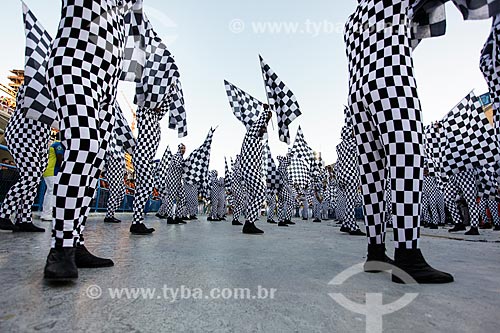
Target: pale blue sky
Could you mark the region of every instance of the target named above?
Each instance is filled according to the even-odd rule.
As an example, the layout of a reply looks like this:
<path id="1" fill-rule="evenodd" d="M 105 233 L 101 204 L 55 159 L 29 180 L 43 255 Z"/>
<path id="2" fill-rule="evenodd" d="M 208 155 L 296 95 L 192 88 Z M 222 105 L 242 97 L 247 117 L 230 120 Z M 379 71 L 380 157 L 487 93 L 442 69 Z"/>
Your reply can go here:
<path id="1" fill-rule="evenodd" d="M 346 102 L 347 90 L 347 65 L 341 28 L 358 1 L 352 0 L 317 0 L 294 2 L 287 0 L 216 0 L 212 1 L 192 0 L 144 0 L 145 9 L 159 35 L 167 41 L 180 69 L 188 116 L 189 137 L 181 140 L 165 124 L 158 156 L 162 155 L 167 144 L 174 148 L 181 141 L 188 145 L 188 153 L 202 143 L 210 127 L 220 125 L 214 137 L 212 152 L 212 166 L 223 172 L 223 156 L 233 156 L 239 152 L 245 129 L 233 115 L 226 97 L 223 80 L 227 79 L 252 95 L 264 101 L 265 95 L 258 58 L 259 53 L 296 95 L 303 113 L 291 126 L 293 140 L 298 125 L 302 126 L 306 139 L 313 149 L 321 151 L 326 162 L 331 163 L 336 160 L 335 146 L 340 142 L 340 129 L 343 123 L 343 106 Z M 489 33 L 490 21 L 464 22 L 454 6 L 448 6 L 448 34 L 444 37 L 424 41 L 415 52 L 415 66 L 425 123 L 441 118 L 473 88 L 478 95 L 488 91 L 478 67 L 480 51 Z M 24 67 L 24 32 L 20 0 L 4 0 L 0 17 L 3 47 L 0 64 L 0 82 L 5 82 L 8 69 Z M 26 0 L 25 1 L 53 37 L 59 21 L 61 0 Z M 296 33 L 264 33 L 254 30 L 261 22 L 282 23 L 298 24 Z M 121 84 L 118 100 L 127 111 L 125 99 L 132 101 L 134 89 L 131 84 Z M 270 137 L 274 157 L 287 151 L 287 145 L 279 142 L 276 130 Z M 232 32 L 230 27 L 240 29 L 240 22 L 244 22 L 244 30 L 239 33 Z"/>

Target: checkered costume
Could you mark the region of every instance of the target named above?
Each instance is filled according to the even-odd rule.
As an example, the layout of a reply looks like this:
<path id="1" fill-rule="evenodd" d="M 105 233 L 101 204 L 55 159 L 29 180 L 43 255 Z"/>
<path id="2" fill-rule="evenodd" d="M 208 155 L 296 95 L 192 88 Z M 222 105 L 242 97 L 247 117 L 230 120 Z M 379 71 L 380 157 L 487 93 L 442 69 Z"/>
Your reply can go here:
<path id="1" fill-rule="evenodd" d="M 267 219 L 269 220 L 273 220 L 276 215 L 277 204 L 277 200 L 276 198 L 277 194 L 275 190 L 267 188 L 266 193 L 266 201 L 268 206 L 267 215 Z"/>
<path id="2" fill-rule="evenodd" d="M 187 213 L 190 217 L 195 216 L 197 215 L 198 211 L 198 193 L 199 191 L 198 184 L 190 184 L 186 182 L 184 182 L 184 189 L 186 197 L 186 201 Z"/>
<path id="3" fill-rule="evenodd" d="M 211 172 L 210 170 L 210 192 L 211 210 L 209 216 L 213 219 L 218 219 L 219 206 L 219 194 L 220 192 L 218 178 L 218 173 L 216 170 L 212 170 Z"/>
<path id="4" fill-rule="evenodd" d="M 224 181 L 225 190 L 227 202 L 232 208 L 233 205 L 233 197 L 231 191 L 231 170 L 228 165 L 226 157 L 224 157 L 225 168 Z"/>
<path id="5" fill-rule="evenodd" d="M 248 204 L 246 218 L 246 222 L 255 223 L 258 219 L 260 210 L 262 205 L 265 200 L 265 191 L 266 187 L 263 169 L 265 142 L 261 132 L 264 128 L 267 134 L 267 112 L 262 112 L 259 118 L 247 132 L 244 138 L 240 155 L 241 159 L 240 163 L 242 180 L 244 184 L 248 198 Z"/>
<path id="6" fill-rule="evenodd" d="M 115 124 L 112 137 L 111 136 L 105 160 L 106 175 L 109 185 L 109 198 L 107 202 L 107 218 L 113 218 L 117 209 L 119 208 L 123 201 L 126 189 L 124 181 L 125 171 L 125 151 L 133 156 L 133 150 L 136 144 L 136 140 L 133 136 L 132 131 L 124 117 L 123 113 L 118 104 L 116 104 L 115 117 Z"/>
<path id="7" fill-rule="evenodd" d="M 220 177 L 217 182 L 217 198 L 218 202 L 217 207 L 217 215 L 219 218 L 223 218 L 226 214 L 227 209 L 226 204 L 225 182 L 223 177 Z"/>
<path id="8" fill-rule="evenodd" d="M 357 154 L 356 145 L 353 136 L 352 127 L 344 126 L 341 133 L 342 142 L 337 147 L 337 153 L 338 159 L 336 165 L 336 175 L 338 186 L 342 200 L 345 200 L 345 204 L 341 201 L 341 204 L 339 208 L 340 216 L 342 217 L 343 227 L 347 228 L 351 231 L 355 231 L 359 229 L 358 224 L 357 226 L 355 215 L 356 199 L 358 195 L 359 179 L 358 155 Z M 344 212 L 340 211 L 345 208 Z"/>
<path id="9" fill-rule="evenodd" d="M 114 110 L 117 84 L 122 72 L 121 68 L 125 35 L 123 17 L 135 1 L 76 0 L 72 1 L 64 0 L 62 4 L 62 15 L 57 35 L 53 42 L 52 48 L 48 61 L 46 74 L 48 90 L 58 113 L 48 117 L 61 120 L 54 125 L 59 127 L 63 139 L 62 144 L 65 149 L 65 156 L 54 189 L 56 203 L 52 247 L 73 247 L 83 240 L 77 235 L 84 230 L 85 214 L 89 212 L 88 207 L 93 197 L 114 123 Z M 51 110 L 45 110 L 43 116 L 49 115 Z"/>
<path id="10" fill-rule="evenodd" d="M 415 2 L 407 0 L 395 0 L 390 2 L 382 0 L 361 0 L 346 24 L 345 35 L 346 50 L 349 66 L 349 107 L 352 117 L 359 157 L 361 183 L 368 240 L 370 244 L 381 244 L 385 242 L 385 202 L 386 174 L 389 169 L 392 193 L 394 224 L 394 239 L 396 248 L 416 249 L 419 247 L 421 196 L 423 176 L 423 129 L 420 102 L 418 98 L 413 71 L 411 22 L 409 15 L 410 5 Z M 387 23 L 397 25 L 400 29 L 386 29 Z"/>
<path id="11" fill-rule="evenodd" d="M 445 192 L 445 201 L 453 220 L 454 224 L 458 224 L 463 223 L 456 203 L 458 197 L 465 199 L 469 210 L 471 227 L 478 227 L 480 214 L 479 210 L 479 206 L 476 201 L 477 197 L 477 186 L 476 169 L 471 169 L 473 170 L 464 171 L 455 175 L 451 176 Z"/>
<path id="12" fill-rule="evenodd" d="M 169 217 L 184 217 L 187 215 L 186 208 L 186 196 L 182 180 L 184 172 L 184 167 L 183 163 L 184 161 L 182 153 L 180 151 L 182 145 L 179 145 L 179 150 L 171 159 L 166 170 L 164 181 L 160 195 L 163 201 L 162 206 L 159 211 L 159 215 L 165 215 Z M 174 200 L 176 204 L 175 213 L 174 215 Z"/>
<path id="13" fill-rule="evenodd" d="M 5 138 L 10 152 L 16 165 L 19 175 L 19 180 L 11 187 L 7 193 L 0 209 L 0 218 L 10 219 L 14 213 L 16 216 L 16 223 L 32 223 L 32 207 L 42 175 L 47 165 L 48 160 L 47 149 L 49 143 L 50 129 L 47 125 L 33 119 L 25 118 L 23 110 L 23 105 L 24 87 L 21 86 L 17 96 L 17 106 L 7 125 L 5 132 Z"/>
<path id="14" fill-rule="evenodd" d="M 139 107 L 136 112 L 138 133 L 137 142 L 133 156 L 133 160 L 136 178 L 133 207 L 133 224 L 142 224 L 144 221 L 144 212 L 146 204 L 149 199 L 154 187 L 154 175 L 155 169 L 154 158 L 158 148 L 161 136 L 160 119 L 165 115 L 165 109 L 161 112 L 152 112 L 144 108 Z"/>
<path id="15" fill-rule="evenodd" d="M 294 188 L 291 184 L 289 180 L 288 169 L 290 162 L 290 156 L 288 155 L 284 157 L 279 155 L 277 158 L 279 163 L 278 168 L 278 172 L 281 179 L 280 185 L 278 189 L 278 197 L 277 214 L 279 222 L 290 221 L 292 217 L 296 204 L 296 200 L 297 194 Z"/>
<path id="16" fill-rule="evenodd" d="M 233 219 L 238 221 L 243 212 L 246 210 L 247 202 L 247 196 L 246 189 L 243 183 L 242 177 L 241 164 L 241 156 L 237 155 L 233 165 L 231 176 L 231 191 L 233 198 Z"/>
<path id="17" fill-rule="evenodd" d="M 430 224 L 435 225 L 445 225 L 445 202 L 444 195 L 439 188 L 436 178 L 431 176 L 424 176 L 423 186 L 422 201 L 422 220 Z"/>
<path id="18" fill-rule="evenodd" d="M 500 226 L 500 218 L 498 210 L 498 202 L 494 200 L 484 199 L 484 198 L 480 201 L 478 209 L 480 209 L 479 210 L 484 223 L 489 223 L 489 219 L 486 212 L 486 209 L 489 209 L 490 213 L 491 213 L 492 221 L 495 226 Z"/>
<path id="19" fill-rule="evenodd" d="M 277 167 L 272 156 L 269 145 L 267 145 L 267 154 L 266 187 L 266 201 L 268 205 L 268 220 L 273 220 L 276 215 L 278 189 L 280 188 L 281 184 L 281 178 Z"/>
<path id="20" fill-rule="evenodd" d="M 185 114 L 183 97 L 179 79 L 180 74 L 173 58 L 167 47 L 157 35 L 148 19 L 143 15 L 141 28 L 144 32 L 144 38 L 146 57 L 141 79 L 136 83 L 136 91 L 135 102 L 138 106 L 137 116 L 138 126 L 138 141 L 134 156 L 134 165 L 136 173 L 136 186 L 134 202 L 134 215 L 133 224 L 142 224 L 144 220 L 144 212 L 145 206 L 153 189 L 153 159 L 156 153 L 161 136 L 159 121 L 169 112 L 169 128 L 173 129 L 177 127 L 180 138 L 188 134 L 185 125 Z"/>
<path id="21" fill-rule="evenodd" d="M 7 125 L 5 132 L 5 138 L 10 152 L 16 165 L 20 178 L 9 190 L 0 209 L 0 217 L 7 219 L 16 213 L 16 223 L 32 223 L 32 207 L 42 175 L 48 163 L 47 149 L 50 135 L 49 126 L 36 120 L 25 118 L 26 111 L 33 107 L 33 100 L 25 96 L 28 90 L 31 96 L 36 94 L 48 105 L 47 92 L 44 75 L 47 57 L 52 39 L 27 6 L 23 2 L 23 8 L 26 38 L 25 63 L 25 84 L 19 88 L 16 100 L 16 108 Z M 36 106 L 42 106 L 39 102 Z"/>
<path id="22" fill-rule="evenodd" d="M 260 55 L 261 68 L 269 104 L 272 109 L 277 115 L 278 121 L 279 137 L 280 141 L 290 144 L 290 135 L 288 126 L 298 117 L 301 115 L 300 108 L 296 98 L 293 93 L 262 58 Z"/>

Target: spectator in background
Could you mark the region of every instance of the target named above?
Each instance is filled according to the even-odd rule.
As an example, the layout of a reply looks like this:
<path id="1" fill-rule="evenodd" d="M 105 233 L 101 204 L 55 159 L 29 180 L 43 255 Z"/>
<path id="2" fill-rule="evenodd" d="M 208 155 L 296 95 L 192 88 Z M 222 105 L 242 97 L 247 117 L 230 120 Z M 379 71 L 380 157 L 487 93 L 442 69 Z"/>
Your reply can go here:
<path id="1" fill-rule="evenodd" d="M 7 165 L 9 165 L 9 161 L 10 162 L 8 158 L 3 158 L 1 164 L 2 164 L 1 169 L 4 170 L 8 169 Z"/>
<path id="2" fill-rule="evenodd" d="M 46 190 L 43 203 L 43 211 L 41 217 L 42 221 L 52 221 L 53 215 L 52 211 L 55 204 L 54 187 L 55 180 L 61 166 L 63 159 L 64 153 L 64 149 L 61 143 L 56 139 L 51 145 L 49 149 L 49 158 L 48 165 L 43 175 L 46 186 Z"/>

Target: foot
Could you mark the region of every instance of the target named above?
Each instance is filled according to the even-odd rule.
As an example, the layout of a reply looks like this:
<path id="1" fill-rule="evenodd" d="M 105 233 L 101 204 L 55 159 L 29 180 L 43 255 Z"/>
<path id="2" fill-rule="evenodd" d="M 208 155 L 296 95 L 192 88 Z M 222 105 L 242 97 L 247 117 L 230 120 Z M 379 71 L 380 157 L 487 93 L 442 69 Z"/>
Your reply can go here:
<path id="1" fill-rule="evenodd" d="M 268 219 L 267 222 L 267 223 L 272 224 L 277 224 L 277 222 L 272 219 Z"/>
<path id="2" fill-rule="evenodd" d="M 44 271 L 44 279 L 54 281 L 67 281 L 74 280 L 78 278 L 78 270 L 75 261 L 75 248 L 58 248 L 56 249 L 51 249 L 47 258 L 46 265 Z"/>
<path id="3" fill-rule="evenodd" d="M 451 232 L 456 232 L 465 231 L 466 229 L 465 225 L 461 223 L 457 224 L 453 227 L 454 228 L 448 230 L 448 232 L 453 233 Z"/>
<path id="4" fill-rule="evenodd" d="M 297 223 L 295 223 L 290 220 L 285 220 L 284 222 L 288 225 L 294 225 Z"/>
<path id="5" fill-rule="evenodd" d="M 368 273 L 378 273 L 384 271 L 391 270 L 395 262 L 386 255 L 386 251 L 385 244 L 369 244 L 368 249 L 367 260 L 364 265 L 364 271 Z"/>
<path id="6" fill-rule="evenodd" d="M 492 229 L 493 227 L 491 223 L 487 223 L 483 224 L 483 225 L 478 228 L 480 229 Z"/>
<path id="7" fill-rule="evenodd" d="M 321 223 L 322 221 L 319 219 L 314 219 L 313 222 L 317 223 Z"/>
<path id="8" fill-rule="evenodd" d="M 183 218 L 177 217 L 173 220 L 175 220 L 176 224 L 187 224 L 187 222 L 183 220 L 181 219 Z"/>
<path id="9" fill-rule="evenodd" d="M 232 225 L 235 226 L 239 226 L 243 225 L 242 223 L 235 219 L 235 220 L 232 221 Z"/>
<path id="10" fill-rule="evenodd" d="M 12 223 L 13 222 L 9 219 L 3 218 L 0 218 L 0 230 L 9 231 L 13 231 L 18 228 Z"/>
<path id="11" fill-rule="evenodd" d="M 220 221 L 226 221 L 226 218 L 222 217 L 222 218 L 217 219 Z"/>
<path id="12" fill-rule="evenodd" d="M 347 227 L 346 226 L 342 226 L 340 229 L 340 232 L 346 233 L 350 233 L 350 229 Z"/>
<path id="13" fill-rule="evenodd" d="M 16 229 L 12 231 L 17 232 L 41 233 L 45 232 L 45 229 L 43 228 L 38 227 L 32 223 L 16 223 Z"/>
<path id="14" fill-rule="evenodd" d="M 303 221 L 308 221 L 308 218 L 302 218 Z"/>
<path id="15" fill-rule="evenodd" d="M 495 225 L 493 229 L 495 231 L 500 231 L 500 225 Z"/>
<path id="16" fill-rule="evenodd" d="M 212 222 L 213 221 L 215 220 L 211 217 L 208 217 L 207 220 L 208 221 Z"/>
<path id="17" fill-rule="evenodd" d="M 158 212 L 155 216 L 160 219 L 167 219 L 167 216 L 159 214 Z"/>
<path id="18" fill-rule="evenodd" d="M 138 224 L 132 224 L 130 228 L 130 232 L 135 235 L 147 235 L 152 234 L 155 230 L 154 228 L 150 228 L 146 227 L 146 225 L 142 223 Z"/>
<path id="19" fill-rule="evenodd" d="M 186 216 L 179 218 L 183 221 L 187 221 L 191 219 L 190 218 Z"/>
<path id="20" fill-rule="evenodd" d="M 113 216 L 114 217 L 107 217 L 104 219 L 104 223 L 110 223 L 114 224 L 121 223 L 122 221 L 118 219 Z"/>
<path id="21" fill-rule="evenodd" d="M 280 222 L 279 221 L 278 226 L 283 227 L 288 227 L 288 224 L 285 222 Z"/>
<path id="22" fill-rule="evenodd" d="M 366 234 L 359 229 L 352 231 L 349 232 L 349 235 L 354 236 L 366 236 Z"/>
<path id="23" fill-rule="evenodd" d="M 429 230 L 430 229 L 436 230 L 439 229 L 438 225 L 433 224 L 429 226 Z"/>
<path id="24" fill-rule="evenodd" d="M 188 218 L 190 218 L 190 220 L 197 220 L 198 219 L 196 215 L 192 215 Z"/>
<path id="25" fill-rule="evenodd" d="M 469 231 L 464 234 L 467 235 L 471 235 L 475 236 L 480 235 L 479 231 L 477 227 L 471 227 Z"/>
<path id="26" fill-rule="evenodd" d="M 426 262 L 420 250 L 421 249 L 395 249 L 395 266 L 404 271 L 418 283 L 423 284 L 440 284 L 453 282 L 454 280 L 452 275 L 435 269 Z M 395 275 L 393 269 L 392 281 L 396 283 L 405 283 L 400 277 Z"/>
<path id="27" fill-rule="evenodd" d="M 264 232 L 256 227 L 254 223 L 251 223 L 247 221 L 248 222 L 245 222 L 242 232 L 245 234 L 255 234 L 255 235 L 259 234 L 263 234 Z"/>
<path id="28" fill-rule="evenodd" d="M 97 268 L 110 267 L 114 266 L 113 260 L 108 259 L 100 258 L 90 253 L 84 245 L 80 245 L 76 247 L 75 254 L 75 261 L 77 268 Z"/>
<path id="29" fill-rule="evenodd" d="M 167 223 L 168 225 L 172 225 L 179 224 L 176 219 L 175 221 L 172 217 L 168 217 L 167 219 Z"/>

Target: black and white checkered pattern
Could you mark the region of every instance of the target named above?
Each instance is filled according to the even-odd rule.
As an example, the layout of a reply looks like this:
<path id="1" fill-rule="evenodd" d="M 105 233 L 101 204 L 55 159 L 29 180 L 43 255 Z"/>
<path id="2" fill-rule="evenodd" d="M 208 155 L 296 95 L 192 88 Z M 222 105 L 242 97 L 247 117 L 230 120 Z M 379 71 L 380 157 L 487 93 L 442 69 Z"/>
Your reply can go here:
<path id="1" fill-rule="evenodd" d="M 252 125 L 257 121 L 263 109 L 263 103 L 261 102 L 244 91 L 231 83 L 225 80 L 224 82 L 226 91 L 229 101 L 231 107 L 236 118 L 249 130 Z"/>
<path id="2" fill-rule="evenodd" d="M 125 167 L 125 153 L 124 148 L 118 140 L 118 134 L 115 128 L 109 142 L 105 160 L 105 175 L 109 185 L 109 195 L 107 203 L 107 211 L 106 218 L 113 218 L 117 209 L 119 208 L 125 196 L 126 187 L 125 186 L 124 178 L 126 170 Z"/>
<path id="3" fill-rule="evenodd" d="M 184 181 L 190 184 L 202 184 L 208 180 L 208 176 L 210 160 L 212 139 L 215 130 L 211 128 L 203 144 L 198 148 L 192 152 L 184 162 Z"/>
<path id="4" fill-rule="evenodd" d="M 500 0 L 452 0 L 453 2 L 461 12 L 465 20 L 481 20 L 491 18 L 497 16 L 500 12 Z M 433 0 L 438 1 L 440 0 Z"/>
<path id="5" fill-rule="evenodd" d="M 439 188 L 438 183 L 436 178 L 431 176 L 425 176 L 423 184 L 422 203 L 422 220 L 430 224 L 437 225 L 445 225 L 445 202 L 444 195 Z"/>
<path id="6" fill-rule="evenodd" d="M 445 201 L 455 224 L 462 223 L 460 214 L 456 202 L 457 198 L 462 197 L 466 202 L 469 210 L 471 227 L 478 227 L 479 223 L 479 207 L 476 200 L 477 198 L 477 189 L 476 170 L 473 169 L 459 173 L 450 177 L 450 179 L 445 192 Z"/>
<path id="7" fill-rule="evenodd" d="M 25 79 L 24 83 L 25 89 L 23 102 L 27 118 L 37 120 L 49 125 L 53 125 L 58 128 L 58 124 L 54 123 L 57 118 L 57 111 L 47 88 L 46 77 L 46 71 L 47 63 L 52 44 L 52 38 L 46 31 L 24 2 L 22 1 L 24 18 L 26 38 L 25 61 Z"/>
<path id="8" fill-rule="evenodd" d="M 277 191 L 268 187 L 266 191 L 266 200 L 268 208 L 267 213 L 267 218 L 268 220 L 272 220 L 274 221 L 275 216 L 276 216 L 277 202 Z"/>
<path id="9" fill-rule="evenodd" d="M 179 150 L 176 154 L 172 156 L 168 165 L 163 180 L 162 185 L 159 189 L 163 204 L 159 212 L 160 215 L 165 215 L 171 217 L 174 210 L 174 202 L 176 203 L 175 214 L 176 217 L 184 217 L 186 214 L 185 210 L 186 208 L 186 196 L 182 182 L 184 171 L 184 161 L 183 156 L 179 148 Z"/>
<path id="10" fill-rule="evenodd" d="M 486 213 L 486 209 L 489 209 L 490 213 L 491 213 L 492 221 L 495 226 L 500 226 L 500 220 L 498 202 L 494 200 L 491 200 L 483 198 L 480 202 L 479 205 L 479 210 L 484 223 L 489 223 L 489 219 Z"/>
<path id="11" fill-rule="evenodd" d="M 460 172 L 487 166 L 496 166 L 500 157 L 498 142 L 495 135 L 495 131 L 487 119 L 482 107 L 479 99 L 471 92 L 454 108 L 450 112 L 441 122 L 445 135 L 446 141 L 442 151 L 444 155 L 442 158 L 442 171 L 448 175 L 451 176 Z"/>
<path id="12" fill-rule="evenodd" d="M 154 176 L 157 169 L 154 160 L 159 144 L 161 136 L 161 131 L 159 122 L 162 115 L 156 112 L 139 107 L 136 114 L 137 118 L 138 137 L 133 157 L 133 161 L 134 165 L 136 182 L 135 183 L 135 192 L 133 206 L 133 224 L 142 224 L 144 221 L 144 213 L 146 204 L 153 190 L 155 184 Z"/>
<path id="13" fill-rule="evenodd" d="M 179 139 L 188 136 L 187 126 L 186 111 L 184 105 L 184 97 L 181 84 L 179 80 L 176 80 L 174 85 L 172 85 L 170 93 L 169 126 L 170 129 L 177 129 Z"/>
<path id="14" fill-rule="evenodd" d="M 241 177 L 245 187 L 248 201 L 246 220 L 251 223 L 255 223 L 258 219 L 261 207 L 265 200 L 265 192 L 266 186 L 265 182 L 264 165 L 265 158 L 264 151 L 266 143 L 260 132 L 263 128 L 267 130 L 267 119 L 268 113 L 262 112 L 259 118 L 246 133 L 242 146 L 240 156 Z"/>
<path id="15" fill-rule="evenodd" d="M 218 173 L 216 170 L 212 170 L 211 172 L 210 170 L 210 195 L 211 207 L 210 214 L 209 214 L 212 219 L 218 219 L 219 205 L 219 196 L 220 192 L 218 178 Z"/>
<path id="16" fill-rule="evenodd" d="M 115 124 L 113 129 L 116 134 L 116 144 L 122 147 L 127 154 L 133 155 L 136 144 L 137 143 L 132 131 L 127 121 L 124 116 L 123 112 L 117 102 L 115 108 Z"/>
<path id="17" fill-rule="evenodd" d="M 500 68 L 500 14 L 493 19 L 491 32 L 482 50 L 480 60 L 480 68 L 488 85 L 491 98 L 493 103 L 494 115 L 494 126 L 496 130 L 496 141 L 500 143 L 500 77 L 498 68 Z M 500 173 L 497 169 L 499 180 L 500 182 Z"/>
<path id="18" fill-rule="evenodd" d="M 247 198 L 246 189 L 243 183 L 241 171 L 241 159 L 240 155 L 237 155 L 233 165 L 231 176 L 231 191 L 233 198 L 233 219 L 238 220 L 241 215 L 246 208 L 247 204 Z"/>
<path id="19" fill-rule="evenodd" d="M 142 0 L 137 0 L 130 11 L 128 11 L 124 17 L 125 29 L 125 33 L 124 58 L 122 68 L 121 80 L 126 81 L 140 82 L 143 76 L 143 71 L 146 64 L 146 41 L 145 39 L 148 22 L 143 12 L 143 4 Z"/>
<path id="20" fill-rule="evenodd" d="M 186 195 L 186 199 L 187 213 L 190 216 L 196 216 L 198 212 L 198 192 L 199 192 L 197 183 L 196 185 L 195 185 L 184 182 L 184 190 Z"/>
<path id="21" fill-rule="evenodd" d="M 277 75 L 263 59 L 260 55 L 260 60 L 262 72 L 269 104 L 272 109 L 276 112 L 278 120 L 279 136 L 280 141 L 290 144 L 290 135 L 288 127 L 295 119 L 301 115 L 300 107 L 294 94 Z"/>
<path id="22" fill-rule="evenodd" d="M 88 207 L 93 197 L 109 140 L 114 124 L 114 108 L 116 96 L 116 90 L 121 72 L 121 65 L 123 57 L 124 33 L 123 10 L 117 4 L 102 0 L 63 2 L 62 15 L 57 36 L 53 41 L 51 53 L 48 59 L 46 73 L 48 90 L 54 102 L 62 138 L 62 144 L 65 148 L 65 156 L 54 189 L 56 200 L 52 247 L 72 247 L 80 241 L 77 231 L 83 232 L 85 216 L 89 211 Z"/>
<path id="23" fill-rule="evenodd" d="M 278 196 L 277 215 L 280 222 L 291 220 L 296 203 L 297 194 L 295 190 L 289 181 L 288 168 L 290 164 L 290 156 L 284 156 L 286 157 L 280 156 L 277 157 L 279 163 L 278 168 L 278 173 L 281 180 L 281 185 L 278 189 Z"/>
<path id="24" fill-rule="evenodd" d="M 305 140 L 304 135 L 300 126 L 299 126 L 295 140 L 290 152 L 291 159 L 289 169 L 288 167 L 289 176 L 293 186 L 297 186 L 300 188 L 304 188 L 308 185 L 310 174 L 311 164 L 314 159 L 314 155 L 313 151 L 309 146 Z"/>
<path id="25" fill-rule="evenodd" d="M 23 107 L 24 88 L 22 85 L 18 91 L 17 100 L 17 108 L 8 123 L 5 132 L 5 138 L 10 152 L 16 165 L 19 175 L 19 180 L 10 188 L 5 197 L 0 210 L 0 218 L 10 219 L 14 213 L 16 216 L 16 222 L 21 223 L 32 223 L 32 207 L 42 175 L 47 165 L 48 159 L 47 152 L 50 134 L 50 128 L 46 124 L 25 117 Z"/>
<path id="26" fill-rule="evenodd" d="M 217 198 L 218 202 L 217 207 L 217 215 L 219 218 L 223 218 L 226 214 L 227 207 L 226 204 L 225 182 L 223 177 L 220 177 L 217 182 Z"/>
<path id="27" fill-rule="evenodd" d="M 419 248 L 421 196 L 423 176 L 423 128 L 420 102 L 418 98 L 413 66 L 409 10 L 410 2 L 401 0 L 394 1 L 368 0 L 358 2 L 357 8 L 347 21 L 344 35 L 349 67 L 349 106 L 353 119 L 353 124 L 359 156 L 361 183 L 368 240 L 370 244 L 381 244 L 385 242 L 385 194 L 387 173 L 389 169 L 392 192 L 394 236 L 396 248 L 415 249 Z M 386 29 L 388 23 L 397 23 L 399 29 Z M 372 27 L 382 27 L 382 32 Z"/>

